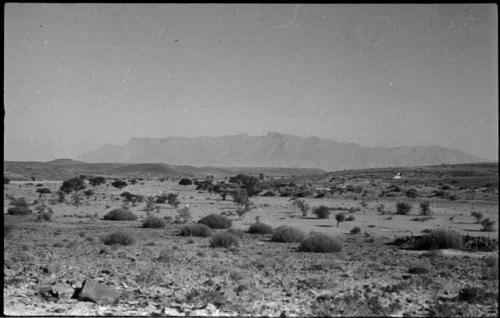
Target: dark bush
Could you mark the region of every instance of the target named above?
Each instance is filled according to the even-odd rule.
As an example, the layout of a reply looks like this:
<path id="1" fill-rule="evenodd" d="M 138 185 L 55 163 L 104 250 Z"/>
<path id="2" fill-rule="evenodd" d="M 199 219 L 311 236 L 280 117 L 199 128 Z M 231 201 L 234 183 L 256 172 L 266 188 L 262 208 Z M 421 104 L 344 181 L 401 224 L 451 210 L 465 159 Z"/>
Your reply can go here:
<path id="1" fill-rule="evenodd" d="M 420 250 L 445 249 L 461 249 L 463 246 L 463 238 L 461 234 L 457 232 L 449 230 L 440 229 L 436 229 L 431 231 L 430 233 L 423 236 L 417 241 L 415 245 L 415 249 Z"/>
<path id="2" fill-rule="evenodd" d="M 134 244 L 134 240 L 133 236 L 127 233 L 121 231 L 118 231 L 111 233 L 102 237 L 101 239 L 104 244 L 107 245 L 119 244 L 122 245 L 130 245 Z"/>
<path id="3" fill-rule="evenodd" d="M 7 212 L 8 212 L 9 215 L 29 215 L 33 213 L 32 211 L 29 207 L 25 206 L 11 206 L 13 207 L 9 207 Z"/>
<path id="4" fill-rule="evenodd" d="M 40 222 L 47 221 L 51 221 L 53 213 L 46 211 L 40 211 L 42 212 L 38 212 L 35 217 L 35 221 Z"/>
<path id="5" fill-rule="evenodd" d="M 79 191 L 85 189 L 86 187 L 85 183 L 83 179 L 79 177 L 75 177 L 64 181 L 60 188 L 60 190 L 67 194 L 68 194 L 74 191 Z"/>
<path id="6" fill-rule="evenodd" d="M 356 227 L 358 226 L 355 227 L 349 232 L 354 235 L 356 234 L 359 234 L 361 231 L 360 227 Z"/>
<path id="7" fill-rule="evenodd" d="M 106 220 L 114 220 L 118 221 L 131 220 L 136 220 L 137 216 L 129 210 L 121 208 L 117 208 L 109 212 L 105 215 L 103 219 Z"/>
<path id="8" fill-rule="evenodd" d="M 248 233 L 255 234 L 272 234 L 273 232 L 273 228 L 267 224 L 258 222 L 251 225 L 248 230 Z"/>
<path id="9" fill-rule="evenodd" d="M 10 183 L 10 179 L 9 178 L 4 176 L 4 185 L 6 185 Z"/>
<path id="10" fill-rule="evenodd" d="M 116 188 L 121 189 L 127 186 L 128 185 L 127 182 L 120 180 L 116 180 L 112 182 L 111 185 Z"/>
<path id="11" fill-rule="evenodd" d="M 262 187 L 259 179 L 252 176 L 244 175 L 245 174 L 241 174 L 234 177 L 230 177 L 229 182 L 230 183 L 235 183 L 239 184 L 242 188 L 246 190 L 248 196 L 251 197 L 256 195 L 262 191 Z"/>
<path id="12" fill-rule="evenodd" d="M 396 207 L 396 214 L 403 215 L 405 215 L 409 213 L 412 207 L 409 203 L 403 202 L 397 202 Z"/>
<path id="13" fill-rule="evenodd" d="M 164 228 L 166 225 L 165 221 L 159 217 L 149 216 L 143 221 L 142 226 L 144 228 Z"/>
<path id="14" fill-rule="evenodd" d="M 87 180 L 89 180 L 89 184 L 94 187 L 100 185 L 100 184 L 104 184 L 106 181 L 104 177 L 92 177 Z"/>
<path id="15" fill-rule="evenodd" d="M 335 216 L 337 223 L 337 228 L 341 222 L 345 221 L 345 214 L 343 213 L 337 213 Z"/>
<path id="16" fill-rule="evenodd" d="M 211 235 L 212 233 L 212 229 L 206 225 L 204 224 L 190 224 L 182 227 L 179 234 L 181 236 L 190 236 L 203 237 L 207 237 Z"/>
<path id="17" fill-rule="evenodd" d="M 182 178 L 179 182 L 179 185 L 187 186 L 188 185 L 192 185 L 193 183 L 191 179 L 186 178 Z"/>
<path id="18" fill-rule="evenodd" d="M 430 202 L 428 201 L 424 201 L 420 203 L 420 215 L 427 216 L 433 215 L 432 214 L 432 212 L 429 206 L 430 206 Z"/>
<path id="19" fill-rule="evenodd" d="M 281 226 L 275 229 L 275 230 L 271 239 L 272 241 L 277 242 L 287 243 L 296 242 L 301 242 L 304 238 L 305 236 L 303 232 L 299 229 L 285 225 L 286 226 Z"/>
<path id="20" fill-rule="evenodd" d="M 409 267 L 408 273 L 413 274 L 419 275 L 422 274 L 427 274 L 429 271 L 429 269 L 425 267 L 419 266 Z"/>
<path id="21" fill-rule="evenodd" d="M 339 241 L 332 237 L 322 233 L 313 233 L 301 243 L 298 248 L 298 251 L 303 252 L 309 252 L 324 253 L 337 252 L 341 251 L 342 247 Z"/>
<path id="22" fill-rule="evenodd" d="M 472 211 L 471 214 L 472 217 L 476 219 L 476 223 L 479 224 L 483 218 L 483 214 L 480 212 Z"/>
<path id="23" fill-rule="evenodd" d="M 198 223 L 207 225 L 208 226 L 213 229 L 226 229 L 231 227 L 232 223 L 232 221 L 221 215 L 217 214 L 211 214 L 209 215 L 204 217 L 198 221 Z"/>
<path id="24" fill-rule="evenodd" d="M 315 214 L 318 218 L 323 219 L 328 219 L 331 213 L 331 208 L 328 207 L 323 205 L 320 205 L 320 206 L 313 208 L 313 214 Z"/>
<path id="25" fill-rule="evenodd" d="M 235 235 L 226 231 L 225 232 L 221 232 L 214 235 L 210 240 L 210 246 L 213 247 L 222 247 L 229 248 L 235 246 L 233 247 L 238 247 L 239 245 L 239 238 Z"/>
<path id="26" fill-rule="evenodd" d="M 40 188 L 35 191 L 38 193 L 39 193 L 39 198 L 43 196 L 42 195 L 51 193 L 51 190 L 47 188 Z"/>
<path id="27" fill-rule="evenodd" d="M 344 220 L 347 221 L 354 221 L 355 219 L 356 218 L 352 215 L 350 215 Z"/>
<path id="28" fill-rule="evenodd" d="M 481 231 L 488 232 L 492 232 L 495 230 L 494 227 L 494 221 L 489 219 L 490 218 L 485 218 L 479 223 L 483 226 L 482 227 Z"/>
<path id="29" fill-rule="evenodd" d="M 407 197 L 412 198 L 416 198 L 418 195 L 418 191 L 414 188 L 410 188 L 412 189 L 407 190 L 405 194 L 406 194 Z"/>

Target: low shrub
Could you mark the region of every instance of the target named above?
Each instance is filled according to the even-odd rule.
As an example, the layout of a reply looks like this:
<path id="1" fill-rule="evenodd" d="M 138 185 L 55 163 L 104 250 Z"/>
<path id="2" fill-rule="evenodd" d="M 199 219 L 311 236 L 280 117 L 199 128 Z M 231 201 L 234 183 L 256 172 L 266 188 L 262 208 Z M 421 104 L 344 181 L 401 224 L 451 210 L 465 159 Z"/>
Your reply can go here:
<path id="1" fill-rule="evenodd" d="M 205 237 L 209 237 L 212 233 L 212 229 L 208 226 L 204 224 L 191 224 L 181 227 L 179 235 L 182 236 L 188 236 Z"/>
<path id="2" fill-rule="evenodd" d="M 31 209 L 29 207 L 25 206 L 13 206 L 8 208 L 7 213 L 10 215 L 29 215 L 33 213 Z"/>
<path id="3" fill-rule="evenodd" d="M 323 219 L 328 219 L 331 213 L 331 208 L 328 207 L 323 205 L 320 205 L 320 206 L 313 208 L 313 214 L 315 214 L 318 218 Z"/>
<path id="4" fill-rule="evenodd" d="M 14 206 L 28 207 L 28 202 L 22 197 L 18 198 L 13 198 L 10 202 L 11 205 Z"/>
<path id="5" fill-rule="evenodd" d="M 198 223 L 207 225 L 211 228 L 216 229 L 225 229 L 230 228 L 232 224 L 231 220 L 221 215 L 217 214 L 211 214 L 209 215 L 204 217 L 198 221 Z"/>
<path id="6" fill-rule="evenodd" d="M 492 232 L 495 230 L 494 227 L 494 221 L 489 219 L 490 218 L 485 218 L 479 223 L 483 226 L 482 227 L 481 231 L 488 232 Z"/>
<path id="7" fill-rule="evenodd" d="M 194 182 L 190 179 L 186 178 L 182 178 L 179 182 L 178 184 L 181 185 L 185 186 L 189 185 L 192 185 L 193 183 Z"/>
<path id="8" fill-rule="evenodd" d="M 345 220 L 346 221 L 354 221 L 355 219 L 356 218 L 352 215 L 348 216 Z"/>
<path id="9" fill-rule="evenodd" d="M 121 245 L 130 245 L 134 244 L 134 239 L 132 235 L 131 234 L 120 231 L 116 231 L 104 236 L 101 238 L 102 242 L 106 245 L 120 244 Z"/>
<path id="10" fill-rule="evenodd" d="M 414 188 L 410 188 L 412 189 L 407 190 L 405 194 L 406 194 L 407 197 L 412 198 L 416 198 L 418 195 L 418 191 Z"/>
<path id="11" fill-rule="evenodd" d="M 396 207 L 396 214 L 403 215 L 404 215 L 408 214 L 411 210 L 412 207 L 411 204 L 404 202 L 397 202 Z"/>
<path id="12" fill-rule="evenodd" d="M 471 217 L 475 218 L 476 219 L 476 223 L 479 224 L 483 218 L 483 214 L 480 212 L 472 211 L 471 213 Z"/>
<path id="13" fill-rule="evenodd" d="M 356 234 L 359 234 L 361 231 L 360 227 L 356 227 L 358 226 L 355 227 L 349 232 L 354 235 Z"/>
<path id="14" fill-rule="evenodd" d="M 222 247 L 229 248 L 235 246 L 233 247 L 238 247 L 240 243 L 239 238 L 235 235 L 226 231 L 225 232 L 221 232 L 214 235 L 210 240 L 210 246 L 213 247 Z"/>
<path id="15" fill-rule="evenodd" d="M 289 243 L 294 242 L 300 242 L 304 239 L 305 235 L 301 230 L 290 226 L 285 225 L 285 226 L 278 227 L 274 232 L 272 237 L 271 240 L 275 242 Z"/>
<path id="16" fill-rule="evenodd" d="M 136 220 L 137 216 L 133 213 L 127 209 L 117 208 L 107 213 L 103 218 L 105 220 L 112 220 L 119 221 L 132 220 Z"/>
<path id="17" fill-rule="evenodd" d="M 463 238 L 461 234 L 457 232 L 450 230 L 440 229 L 436 229 L 425 235 L 421 237 L 421 239 L 417 241 L 415 245 L 415 249 L 420 250 L 445 249 L 461 249 L 463 246 Z"/>
<path id="18" fill-rule="evenodd" d="M 272 234 L 273 232 L 273 228 L 270 226 L 264 223 L 263 223 L 258 222 L 251 225 L 248 230 L 248 233 L 255 234 Z"/>
<path id="19" fill-rule="evenodd" d="M 272 197 L 273 197 L 277 195 L 274 191 L 270 190 L 267 191 L 266 191 L 262 194 L 261 195 L 261 196 Z"/>
<path id="20" fill-rule="evenodd" d="M 144 228 L 163 228 L 166 226 L 166 222 L 162 219 L 158 217 L 157 217 L 152 216 L 148 217 L 143 221 L 142 226 Z"/>
<path id="21" fill-rule="evenodd" d="M 424 201 L 420 203 L 420 215 L 427 216 L 431 216 L 432 214 L 432 212 L 429 206 L 430 206 L 430 202 L 428 201 Z"/>
<path id="22" fill-rule="evenodd" d="M 240 239 L 244 239 L 247 234 L 242 230 L 238 229 L 234 229 L 232 228 L 228 230 L 227 231 L 227 232 L 232 234 L 239 238 Z"/>
<path id="23" fill-rule="evenodd" d="M 322 233 L 316 233 L 312 234 L 304 240 L 302 242 L 298 247 L 298 251 L 303 252 L 309 252 L 324 253 L 337 252 L 341 251 L 342 247 L 339 241 L 332 237 Z"/>
<path id="24" fill-rule="evenodd" d="M 35 217 L 35 221 L 40 222 L 47 221 L 51 221 L 53 213 L 52 213 L 48 211 L 40 211 L 42 212 L 38 212 Z"/>

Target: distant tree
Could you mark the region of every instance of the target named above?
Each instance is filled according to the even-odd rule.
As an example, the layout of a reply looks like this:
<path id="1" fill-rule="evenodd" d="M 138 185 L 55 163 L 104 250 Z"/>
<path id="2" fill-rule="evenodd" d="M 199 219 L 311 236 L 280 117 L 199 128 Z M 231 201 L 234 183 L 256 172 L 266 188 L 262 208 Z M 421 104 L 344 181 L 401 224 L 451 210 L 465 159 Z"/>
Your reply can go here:
<path id="1" fill-rule="evenodd" d="M 63 182 L 62 187 L 61 185 L 60 190 L 67 194 L 68 194 L 72 192 L 76 192 L 85 189 L 86 187 L 84 180 L 78 177 L 76 177 L 67 180 Z"/>
<path id="2" fill-rule="evenodd" d="M 232 192 L 233 202 L 237 205 L 238 213 L 238 214 L 242 215 L 246 212 L 250 210 L 250 206 L 251 206 L 249 198 L 247 193 L 245 189 L 239 189 L 241 190 Z"/>
<path id="3" fill-rule="evenodd" d="M 240 185 L 243 189 L 245 189 L 248 196 L 251 197 L 256 195 L 262 191 L 262 187 L 259 180 L 255 177 L 250 176 L 242 174 L 232 177 L 229 180 L 230 183 L 236 183 Z"/>
<path id="4" fill-rule="evenodd" d="M 292 202 L 292 206 L 302 212 L 302 216 L 305 217 L 307 217 L 307 213 L 309 209 L 309 207 L 305 200 L 298 199 L 294 199 Z"/>
<path id="5" fill-rule="evenodd" d="M 345 214 L 341 213 L 337 213 L 335 217 L 337 222 L 337 228 L 339 225 L 339 223 L 343 222 L 345 219 Z"/>
<path id="6" fill-rule="evenodd" d="M 123 188 L 127 186 L 127 183 L 124 181 L 120 180 L 116 180 L 111 183 L 112 186 L 121 190 Z"/>

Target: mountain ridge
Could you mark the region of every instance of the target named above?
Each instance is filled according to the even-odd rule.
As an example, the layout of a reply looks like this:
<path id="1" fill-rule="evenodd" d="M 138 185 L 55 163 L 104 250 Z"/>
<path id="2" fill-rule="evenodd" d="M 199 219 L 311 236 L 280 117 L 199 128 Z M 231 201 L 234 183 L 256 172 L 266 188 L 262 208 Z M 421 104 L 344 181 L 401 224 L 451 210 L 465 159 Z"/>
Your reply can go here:
<path id="1" fill-rule="evenodd" d="M 208 166 L 271 167 L 315 168 L 325 170 L 334 170 L 423 165 L 462 163 L 487 162 L 492 161 L 457 149 L 446 148 L 438 145 L 428 146 L 369 147 L 351 143 L 343 142 L 312 136 L 306 138 L 289 134 L 284 134 L 276 132 L 270 132 L 264 135 L 256 136 L 245 134 L 232 135 L 217 137 L 193 137 L 141 138 L 133 137 L 125 144 L 121 146 L 110 145 L 106 144 L 97 150 L 79 155 L 75 160 L 91 163 L 164 163 L 176 165 Z"/>

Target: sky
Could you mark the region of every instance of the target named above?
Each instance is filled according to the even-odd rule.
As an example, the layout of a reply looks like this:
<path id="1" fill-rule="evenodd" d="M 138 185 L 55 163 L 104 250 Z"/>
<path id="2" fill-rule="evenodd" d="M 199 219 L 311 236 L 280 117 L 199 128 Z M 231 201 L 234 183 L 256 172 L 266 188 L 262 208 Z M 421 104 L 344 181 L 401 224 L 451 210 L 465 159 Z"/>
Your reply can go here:
<path id="1" fill-rule="evenodd" d="M 493 4 L 372 4 L 69 4 L 9 3 L 5 5 L 4 62 L 4 160 L 47 161 L 59 158 L 73 158 L 107 144 L 122 145 L 134 137 L 165 138 L 171 136 L 183 137 L 218 136 L 241 134 L 262 135 L 272 131 L 307 137 L 313 136 L 368 146 L 425 146 L 436 145 L 465 151 L 489 159 L 498 160 L 498 26 L 497 7 Z"/>

